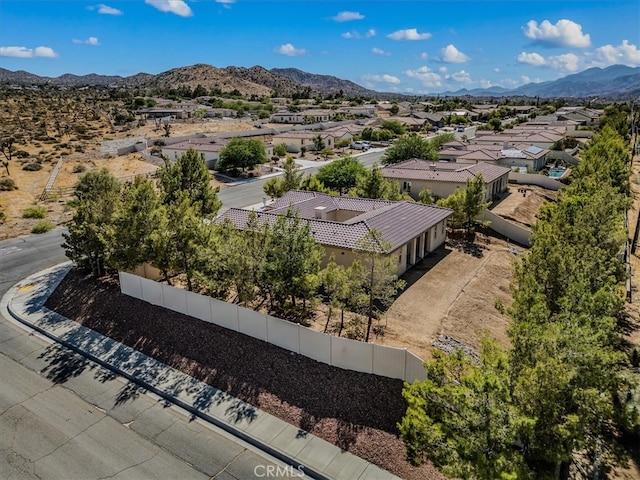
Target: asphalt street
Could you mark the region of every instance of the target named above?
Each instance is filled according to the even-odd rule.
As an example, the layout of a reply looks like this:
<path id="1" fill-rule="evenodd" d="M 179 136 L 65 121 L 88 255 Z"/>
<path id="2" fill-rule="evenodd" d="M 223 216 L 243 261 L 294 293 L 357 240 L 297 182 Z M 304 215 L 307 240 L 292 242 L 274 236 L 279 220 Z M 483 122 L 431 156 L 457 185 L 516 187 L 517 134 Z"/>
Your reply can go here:
<path id="1" fill-rule="evenodd" d="M 199 420 L 191 420 L 187 413 L 151 394 L 142 392 L 134 385 L 64 349 L 50 344 L 35 334 L 31 334 L 0 315 L 0 479 L 46 479 L 83 480 L 109 478 L 145 480 L 150 479 L 249 479 L 265 473 L 269 467 L 287 471 L 284 465 L 223 431 Z M 0 242 L 0 299 L 10 287 L 30 274 L 67 260 L 61 247 L 63 230 L 59 229 L 42 235 L 34 235 Z"/>

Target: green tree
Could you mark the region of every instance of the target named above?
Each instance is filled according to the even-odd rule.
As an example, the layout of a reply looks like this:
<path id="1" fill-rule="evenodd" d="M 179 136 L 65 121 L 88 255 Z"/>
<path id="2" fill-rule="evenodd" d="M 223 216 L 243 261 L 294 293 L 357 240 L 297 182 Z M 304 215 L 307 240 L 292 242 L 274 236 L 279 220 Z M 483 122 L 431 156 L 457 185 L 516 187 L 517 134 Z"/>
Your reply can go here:
<path id="1" fill-rule="evenodd" d="M 241 169 L 243 171 L 246 169 L 252 169 L 257 165 L 263 164 L 267 162 L 267 157 L 266 150 L 262 142 L 256 139 L 236 137 L 230 140 L 223 148 L 220 153 L 220 158 L 216 167 L 221 171 Z"/>
<path id="2" fill-rule="evenodd" d="M 130 269 L 151 259 L 151 241 L 152 235 L 160 223 L 159 217 L 161 204 L 158 196 L 151 181 L 138 175 L 133 182 L 125 185 L 122 196 L 123 198 L 121 206 L 114 220 L 115 228 L 113 259 L 113 264 L 120 269 Z"/>
<path id="3" fill-rule="evenodd" d="M 336 263 L 334 254 L 332 255 L 326 267 L 322 270 L 320 274 L 322 289 L 329 306 L 326 323 L 324 329 L 324 334 L 327 331 L 332 315 L 334 308 L 340 308 L 342 312 L 342 324 L 344 320 L 344 299 L 349 295 L 350 291 L 347 272 L 345 267 Z"/>
<path id="4" fill-rule="evenodd" d="M 381 168 L 375 163 L 373 167 L 358 177 L 356 185 L 350 192 L 351 195 L 363 198 L 379 199 L 397 201 L 403 198 L 402 193 L 397 182 L 383 177 Z"/>
<path id="5" fill-rule="evenodd" d="M 277 145 L 275 145 L 273 151 L 275 156 L 282 157 L 286 156 L 287 152 L 287 148 L 286 144 L 282 143 Z"/>
<path id="6" fill-rule="evenodd" d="M 383 158 L 383 162 L 387 164 L 393 164 L 415 158 L 431 161 L 438 161 L 438 156 L 437 151 L 431 143 L 414 134 L 411 134 L 397 139 L 392 146 L 388 148 Z"/>
<path id="7" fill-rule="evenodd" d="M 67 257 L 81 267 L 89 268 L 94 275 L 99 276 L 104 275 L 110 263 L 115 234 L 115 220 L 121 201 L 121 183 L 104 167 L 101 171 L 90 171 L 83 175 L 74 190 L 75 199 L 70 203 L 75 209 L 74 216 L 68 227 L 68 233 L 63 234 L 64 241 L 63 246 Z"/>
<path id="8" fill-rule="evenodd" d="M 324 193 L 331 195 L 336 195 L 338 193 L 326 187 L 318 179 L 316 175 L 308 175 L 303 178 L 300 186 L 300 190 L 313 191 Z"/>
<path id="9" fill-rule="evenodd" d="M 379 128 L 391 131 L 395 136 L 399 136 L 405 134 L 406 130 L 404 126 L 400 122 L 396 120 L 384 120 Z"/>
<path id="10" fill-rule="evenodd" d="M 280 215 L 273 226 L 267 251 L 266 265 L 263 273 L 267 278 L 263 281 L 270 285 L 270 298 L 272 311 L 276 307 L 280 312 L 284 312 L 288 299 L 296 309 L 298 299 L 303 299 L 303 309 L 307 301 L 313 297 L 318 285 L 321 260 L 324 253 L 324 248 L 316 242 L 312 234 L 308 222 L 303 222 L 295 210 L 291 209 L 284 215 Z"/>
<path id="11" fill-rule="evenodd" d="M 455 134 L 451 133 L 442 133 L 444 134 L 440 134 L 429 140 L 429 142 L 433 145 L 436 150 L 439 150 L 444 143 L 446 143 L 457 140 L 456 139 Z"/>
<path id="12" fill-rule="evenodd" d="M 355 157 L 344 157 L 320 168 L 316 175 L 317 179 L 326 187 L 337 192 L 342 195 L 352 188 L 356 186 L 358 177 L 366 173 L 366 168 Z"/>
<path id="13" fill-rule="evenodd" d="M 434 204 L 435 202 L 434 198 L 431 191 L 427 188 L 424 189 L 419 192 L 418 202 L 420 203 L 430 205 Z"/>
<path id="14" fill-rule="evenodd" d="M 159 184 L 163 194 L 162 199 L 164 204 L 172 204 L 179 200 L 183 192 L 187 194 L 191 205 L 195 208 L 200 217 L 211 218 L 215 216 L 221 206 L 221 202 L 217 198 L 218 189 L 211 187 L 211 176 L 203 160 L 195 149 L 190 148 L 187 152 L 179 156 L 175 162 L 165 159 L 165 164 L 157 172 Z"/>
<path id="15" fill-rule="evenodd" d="M 325 148 L 326 146 L 322 137 L 319 133 L 313 137 L 313 139 L 314 151 L 319 152 Z"/>
<path id="16" fill-rule="evenodd" d="M 405 384 L 403 394 L 408 404 L 407 413 L 398 426 L 401 438 L 405 441 L 411 463 L 419 464 L 428 459 L 434 463 L 445 475 L 458 478 L 488 480 L 525 478 L 529 476 L 521 455 L 515 448 L 519 418 L 511 398 L 511 388 L 507 355 L 498 345 L 485 338 L 481 343 L 482 347 L 479 364 L 460 349 L 450 354 L 434 351 L 434 360 L 425 364 L 428 379 Z"/>
<path id="17" fill-rule="evenodd" d="M 281 197 L 290 190 L 297 190 L 301 187 L 304 174 L 298 171 L 293 157 L 288 156 L 284 166 L 284 173 L 282 177 L 274 177 L 268 180 L 263 186 L 263 191 L 273 199 Z"/>
<path id="18" fill-rule="evenodd" d="M 357 244 L 356 254 L 362 266 L 360 271 L 359 286 L 353 294 L 358 297 L 358 289 L 366 294 L 366 305 L 363 305 L 365 314 L 367 318 L 367 328 L 365 338 L 365 342 L 369 341 L 371 327 L 374 318 L 379 318 L 380 313 L 385 310 L 391 304 L 397 293 L 405 287 L 406 281 L 397 278 L 397 261 L 395 256 L 389 256 L 391 243 L 385 240 L 381 232 L 372 228 Z"/>
<path id="19" fill-rule="evenodd" d="M 476 217 L 484 211 L 488 207 L 489 203 L 484 203 L 485 189 L 485 183 L 482 174 L 476 177 L 467 179 L 465 190 L 458 190 L 448 197 L 437 202 L 439 206 L 452 209 L 454 213 L 450 220 L 453 227 L 464 227 L 468 235 L 476 223 Z"/>

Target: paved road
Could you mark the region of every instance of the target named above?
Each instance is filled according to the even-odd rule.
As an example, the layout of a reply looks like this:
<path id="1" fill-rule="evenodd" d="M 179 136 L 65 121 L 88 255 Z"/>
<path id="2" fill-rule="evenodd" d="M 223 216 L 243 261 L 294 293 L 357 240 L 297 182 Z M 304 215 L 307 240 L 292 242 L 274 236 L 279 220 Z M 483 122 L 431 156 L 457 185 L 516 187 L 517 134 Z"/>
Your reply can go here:
<path id="1" fill-rule="evenodd" d="M 263 191 L 263 186 L 267 179 L 257 179 L 247 183 L 224 189 L 218 195 L 219 199 L 223 202 L 223 208 L 240 208 L 261 203 L 265 195 Z M 377 150 L 356 156 L 365 166 L 370 167 L 375 163 L 380 163 L 381 159 L 385 152 L 385 149 L 378 149 Z M 317 173 L 318 167 L 303 170 L 305 174 L 310 173 Z"/>
<path id="2" fill-rule="evenodd" d="M 267 466 L 284 466 L 224 432 L 198 420 L 192 422 L 184 411 L 167 405 L 154 395 L 141 392 L 133 385 L 62 348 L 48 343 L 0 316 L 0 479 L 99 479 L 103 478 L 134 479 L 205 479 L 213 477 L 226 480 L 255 478 L 254 473 L 265 473 Z M 61 229 L 46 234 L 0 241 L 0 299 L 13 284 L 30 274 L 66 260 L 61 245 Z"/>

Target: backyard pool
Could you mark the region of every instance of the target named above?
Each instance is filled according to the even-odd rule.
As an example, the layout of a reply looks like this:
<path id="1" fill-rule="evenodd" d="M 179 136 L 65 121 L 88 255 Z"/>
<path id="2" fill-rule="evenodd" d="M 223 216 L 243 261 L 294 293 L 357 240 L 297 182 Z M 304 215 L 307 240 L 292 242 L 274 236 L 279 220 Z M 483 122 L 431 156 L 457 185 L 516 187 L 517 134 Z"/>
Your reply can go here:
<path id="1" fill-rule="evenodd" d="M 569 170 L 569 169 L 562 167 L 556 167 L 558 168 L 553 168 L 549 169 L 548 174 L 549 177 L 555 178 L 559 178 L 564 176 Z"/>

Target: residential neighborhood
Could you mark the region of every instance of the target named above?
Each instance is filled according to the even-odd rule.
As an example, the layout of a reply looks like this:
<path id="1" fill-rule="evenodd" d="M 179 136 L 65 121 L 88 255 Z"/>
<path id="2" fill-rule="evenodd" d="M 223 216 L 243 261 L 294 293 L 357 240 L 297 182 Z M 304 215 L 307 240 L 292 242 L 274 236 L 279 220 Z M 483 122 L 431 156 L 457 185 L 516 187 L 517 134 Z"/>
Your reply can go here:
<path id="1" fill-rule="evenodd" d="M 446 478 L 434 460 L 439 443 L 414 443 L 425 435 L 424 416 L 435 420 L 452 442 L 465 443 L 450 417 L 422 400 L 424 387 L 440 401 L 457 402 L 448 377 L 463 375 L 464 398 L 475 400 L 488 393 L 500 411 L 513 411 L 524 422 L 539 422 L 529 408 L 540 408 L 560 424 L 576 414 L 596 432 L 598 419 L 569 400 L 558 414 L 547 406 L 545 394 L 519 398 L 478 391 L 474 382 L 493 376 L 519 392 L 536 391 L 532 382 L 581 396 L 592 389 L 609 398 L 628 387 L 629 409 L 615 413 L 632 425 L 636 393 L 604 358 L 616 358 L 630 376 L 617 340 L 637 338 L 602 320 L 637 313 L 633 228 L 637 225 L 638 161 L 630 156 L 632 106 L 553 101 L 451 98 L 381 99 L 317 95 L 313 97 L 204 94 L 193 85 L 181 99 L 173 90 L 127 93 L 117 102 L 104 94 L 104 113 L 94 115 L 76 90 L 57 91 L 71 116 L 89 115 L 86 128 L 58 126 L 46 116 L 45 130 L 17 138 L 2 135 L 3 184 L 19 187 L 0 192 L 2 215 L 0 252 L 10 270 L 0 311 L 3 333 L 28 327 L 90 359 L 134 384 L 115 393 L 120 400 L 95 404 L 134 429 L 132 434 L 161 428 L 138 417 L 136 399 L 153 390 L 164 401 L 252 443 L 260 457 L 242 460 L 253 472 L 280 463 L 315 478 Z M 518 479 L 549 474 L 545 453 L 534 449 L 547 431 L 524 431 L 515 420 L 503 419 L 509 437 L 500 452 L 529 474 Z M 34 364 L 47 380 L 73 383 L 75 372 L 66 372 L 67 358 L 22 345 L 24 334 L 2 333 L 10 357 L 24 367 Z M 558 359 L 587 386 L 560 377 L 554 384 L 545 372 L 560 369 Z M 10 103 L 14 112 L 24 111 L 29 97 L 17 87 Z M 563 324 L 564 316 L 575 310 L 577 318 L 600 318 L 595 324 Z M 595 405 L 593 410 L 614 424 L 618 417 Z M 172 452 L 182 443 L 196 449 L 191 440 L 170 439 Z M 76 375 L 84 380 L 88 374 L 83 359 Z M 581 459 L 582 453 L 569 448 L 564 457 Z M 56 378 L 49 362 L 65 364 Z M 552 335 L 556 358 L 544 349 Z M 581 298 L 601 298 L 601 308 Z M 513 376 L 507 366 L 531 373 Z M 458 407 L 476 415 L 471 404 Z M 532 325 L 529 312 L 541 312 Z M 206 445 L 208 433 L 197 433 Z M 361 477 L 348 476 L 353 467 Z"/>

